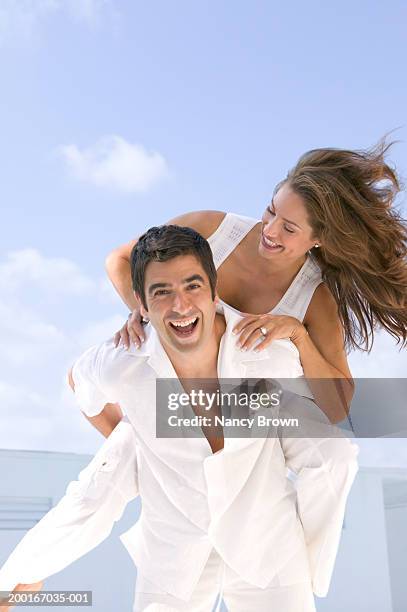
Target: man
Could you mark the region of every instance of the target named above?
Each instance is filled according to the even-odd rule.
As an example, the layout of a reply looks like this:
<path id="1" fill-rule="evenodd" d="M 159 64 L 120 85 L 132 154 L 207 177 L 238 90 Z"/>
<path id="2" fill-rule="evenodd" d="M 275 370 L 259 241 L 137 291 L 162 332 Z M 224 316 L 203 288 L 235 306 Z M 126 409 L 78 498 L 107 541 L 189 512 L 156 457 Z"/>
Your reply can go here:
<path id="1" fill-rule="evenodd" d="M 228 307 L 217 313 L 216 274 L 208 243 L 192 229 L 171 226 L 150 229 L 137 243 L 132 259 L 133 288 L 151 324 L 142 349 L 115 349 L 113 340 L 88 350 L 75 362 L 70 379 L 80 406 L 89 418 L 95 418 L 104 408 L 120 405 L 127 415 L 114 430 L 90 464 L 68 488 L 65 497 L 23 539 L 0 572 L 0 590 L 12 590 L 18 583 L 33 584 L 62 569 L 106 538 L 128 502 L 140 493 L 143 511 L 137 524 L 121 537 L 138 568 L 134 611 L 157 610 L 211 611 L 219 589 L 231 611 L 314 612 L 313 593 L 326 596 L 339 541 L 347 496 L 357 470 L 357 447 L 344 438 L 331 438 L 334 429 L 314 404 L 287 391 L 283 395 L 288 413 L 308 415 L 317 412 L 317 429 L 327 435 L 313 439 L 271 436 L 229 438 L 210 425 L 202 428 L 200 437 L 157 437 L 156 432 L 156 379 L 166 379 L 188 389 L 190 379 L 302 377 L 297 348 L 288 340 L 274 341 L 267 350 L 258 353 L 238 351 L 232 331 L 240 317 Z M 297 474 L 296 490 L 286 475 L 287 467 Z"/>

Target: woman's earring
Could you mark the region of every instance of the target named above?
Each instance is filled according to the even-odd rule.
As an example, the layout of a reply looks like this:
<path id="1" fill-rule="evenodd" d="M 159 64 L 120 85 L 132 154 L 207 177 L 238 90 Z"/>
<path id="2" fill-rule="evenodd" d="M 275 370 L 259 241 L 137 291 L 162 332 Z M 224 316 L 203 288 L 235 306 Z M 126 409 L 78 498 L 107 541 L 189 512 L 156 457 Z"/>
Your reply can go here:
<path id="1" fill-rule="evenodd" d="M 321 246 L 319 244 L 315 244 L 314 246 L 315 248 L 319 248 Z"/>

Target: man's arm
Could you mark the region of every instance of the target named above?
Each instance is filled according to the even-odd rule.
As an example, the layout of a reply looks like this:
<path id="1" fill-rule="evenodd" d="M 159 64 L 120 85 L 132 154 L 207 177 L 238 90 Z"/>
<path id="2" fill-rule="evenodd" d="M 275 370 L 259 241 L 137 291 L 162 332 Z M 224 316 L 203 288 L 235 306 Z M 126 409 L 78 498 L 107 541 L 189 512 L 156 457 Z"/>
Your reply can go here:
<path id="1" fill-rule="evenodd" d="M 107 438 L 112 432 L 124 416 L 118 403 L 106 403 L 99 415 L 91 417 L 83 413 L 85 417 L 101 434 Z M 68 373 L 67 379 L 70 387 L 75 393 L 75 385 L 72 374 L 72 367 Z"/>
<path id="2" fill-rule="evenodd" d="M 122 412 L 119 404 L 107 403 L 104 407 L 101 413 L 93 417 L 88 417 L 86 414 L 85 417 L 103 436 L 107 438 L 112 432 L 123 417 L 123 413 Z"/>
<path id="3" fill-rule="evenodd" d="M 0 571 L 0 591 L 11 591 L 19 584 L 33 584 L 39 582 L 61 570 L 94 548 L 109 535 L 115 522 L 120 519 L 128 502 L 137 497 L 138 489 L 136 447 L 136 438 L 133 426 L 125 418 L 105 442 L 92 461 L 80 474 L 78 480 L 70 483 L 65 495 L 57 505 L 32 529 L 23 538 Z"/>

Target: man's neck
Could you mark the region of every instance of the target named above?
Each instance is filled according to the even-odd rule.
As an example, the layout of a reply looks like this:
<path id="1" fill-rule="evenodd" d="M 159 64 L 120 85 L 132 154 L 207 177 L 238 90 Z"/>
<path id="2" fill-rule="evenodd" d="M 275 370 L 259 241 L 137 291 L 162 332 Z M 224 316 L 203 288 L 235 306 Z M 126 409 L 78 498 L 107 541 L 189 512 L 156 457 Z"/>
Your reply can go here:
<path id="1" fill-rule="evenodd" d="M 226 322 L 222 314 L 216 314 L 215 317 L 212 335 L 205 346 L 201 347 L 197 350 L 197 354 L 189 351 L 185 353 L 166 350 L 168 356 L 179 378 L 212 378 L 217 377 L 217 365 L 220 342 L 226 328 Z"/>

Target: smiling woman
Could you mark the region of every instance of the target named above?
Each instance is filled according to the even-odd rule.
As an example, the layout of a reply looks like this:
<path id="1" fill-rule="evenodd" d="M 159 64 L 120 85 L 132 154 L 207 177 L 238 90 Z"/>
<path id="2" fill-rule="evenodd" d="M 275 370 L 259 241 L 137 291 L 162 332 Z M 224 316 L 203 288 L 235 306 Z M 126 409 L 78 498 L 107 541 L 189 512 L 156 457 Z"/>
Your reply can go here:
<path id="1" fill-rule="evenodd" d="M 243 318 L 235 330 L 239 335 L 238 341 L 242 349 L 262 350 L 277 338 L 290 338 L 298 348 L 305 376 L 309 378 L 342 378 L 347 402 L 351 399 L 353 386 L 346 356 L 346 346 L 368 351 L 372 345 L 376 328 L 381 326 L 405 346 L 407 339 L 407 226 L 393 205 L 399 186 L 396 173 L 384 160 L 389 147 L 384 141 L 372 150 L 358 151 L 335 149 L 316 149 L 305 154 L 277 187 L 261 221 L 228 213 L 209 211 L 188 213 L 174 219 L 170 223 L 192 227 L 209 241 L 218 273 L 218 292 L 221 299 L 243 314 Z M 144 338 L 139 308 L 132 292 L 129 259 L 136 240 L 114 250 L 105 261 L 109 277 L 124 301 L 133 312 L 124 326 L 116 335 L 116 342 L 140 344 Z"/>

